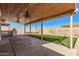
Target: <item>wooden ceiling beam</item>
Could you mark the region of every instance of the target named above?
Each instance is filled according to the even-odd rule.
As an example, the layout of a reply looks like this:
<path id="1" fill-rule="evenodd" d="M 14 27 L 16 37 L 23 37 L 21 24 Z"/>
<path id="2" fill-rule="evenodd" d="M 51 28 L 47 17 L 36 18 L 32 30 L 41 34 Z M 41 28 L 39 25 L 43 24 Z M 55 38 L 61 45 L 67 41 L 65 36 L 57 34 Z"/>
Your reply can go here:
<path id="1" fill-rule="evenodd" d="M 20 3 L 22 4 L 16 3 L 14 4 L 13 2 L 12 4 L 10 3 L 6 4 L 8 3 L 4 4 L 6 3 L 0 3 L 0 8 L 2 13 L 2 17 L 5 18 L 7 18 L 7 20 L 15 21 L 16 23 L 17 19 L 17 18 L 21 17 L 21 18 L 25 16 L 23 15 L 28 11 L 30 14 L 32 19 L 31 22 L 29 22 L 31 21 L 26 18 L 27 19 L 23 20 L 20 19 L 20 23 L 27 23 L 27 24 L 30 23 L 41 21 L 39 20 L 45 20 L 51 18 L 55 18 L 59 17 L 63 15 L 66 15 L 67 13 L 67 15 L 73 12 L 74 12 L 75 8 L 75 4 L 73 3 L 60 3 L 62 4 L 56 3 L 49 3 L 51 4 L 45 3 L 46 4 L 38 3 L 29 3 L 31 4 L 27 3 L 28 4 L 24 3 L 26 4 Z M 26 22 L 24 21 L 26 20 Z"/>

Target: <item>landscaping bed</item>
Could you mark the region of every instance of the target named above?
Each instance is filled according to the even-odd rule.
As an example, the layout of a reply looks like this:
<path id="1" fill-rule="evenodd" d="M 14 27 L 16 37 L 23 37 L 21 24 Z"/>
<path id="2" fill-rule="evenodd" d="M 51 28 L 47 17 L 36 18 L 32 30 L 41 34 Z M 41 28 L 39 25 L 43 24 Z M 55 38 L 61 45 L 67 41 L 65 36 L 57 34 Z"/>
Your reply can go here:
<path id="1" fill-rule="evenodd" d="M 70 48 L 70 38 L 69 37 L 61 36 L 57 36 L 47 35 L 43 35 L 43 40 L 44 40 L 58 44 L 65 46 L 69 48 Z M 42 36 L 40 35 L 30 35 L 33 37 L 41 39 Z M 73 48 L 74 48 L 77 38 L 74 37 L 73 40 Z"/>

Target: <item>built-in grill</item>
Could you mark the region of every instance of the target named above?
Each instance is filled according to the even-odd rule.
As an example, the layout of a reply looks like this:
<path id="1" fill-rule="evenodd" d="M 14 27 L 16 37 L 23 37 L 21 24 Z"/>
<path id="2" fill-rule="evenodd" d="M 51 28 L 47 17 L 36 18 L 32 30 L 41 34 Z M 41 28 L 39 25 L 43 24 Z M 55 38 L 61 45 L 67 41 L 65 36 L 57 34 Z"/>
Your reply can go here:
<path id="1" fill-rule="evenodd" d="M 1 36 L 13 36 L 13 31 L 1 31 Z"/>

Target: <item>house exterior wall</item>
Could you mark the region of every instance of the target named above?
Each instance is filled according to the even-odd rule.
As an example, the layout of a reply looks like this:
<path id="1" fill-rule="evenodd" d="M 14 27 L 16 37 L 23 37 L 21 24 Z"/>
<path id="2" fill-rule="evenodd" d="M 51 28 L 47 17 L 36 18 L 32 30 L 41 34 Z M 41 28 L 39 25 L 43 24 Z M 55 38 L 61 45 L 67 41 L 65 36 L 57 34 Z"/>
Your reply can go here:
<path id="1" fill-rule="evenodd" d="M 14 27 L 5 26 L 1 26 L 1 30 L 3 31 L 6 31 L 11 30 L 9 31 L 13 30 Z M 24 35 L 24 29 L 22 28 L 15 28 L 17 32 L 17 35 Z"/>

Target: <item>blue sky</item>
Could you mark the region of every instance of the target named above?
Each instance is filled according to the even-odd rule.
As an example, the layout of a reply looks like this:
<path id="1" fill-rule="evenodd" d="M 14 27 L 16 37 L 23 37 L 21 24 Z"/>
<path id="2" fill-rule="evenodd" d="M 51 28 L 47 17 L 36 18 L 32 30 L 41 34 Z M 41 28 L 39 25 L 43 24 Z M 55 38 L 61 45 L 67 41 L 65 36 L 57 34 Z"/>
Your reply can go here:
<path id="1" fill-rule="evenodd" d="M 70 17 L 69 16 L 65 16 L 65 17 L 58 18 L 45 21 L 44 22 L 44 27 L 46 27 L 51 28 L 52 26 L 52 28 L 55 27 L 61 26 L 64 25 L 68 25 L 70 22 Z M 7 21 L 9 22 L 6 22 L 10 24 L 10 26 L 18 28 L 23 28 L 24 26 L 24 25 L 19 23 Z M 74 14 L 73 18 L 74 24 L 79 24 L 79 13 L 75 14 Z M 79 3 L 76 4 L 78 9 L 79 9 Z M 39 28 L 40 24 L 39 23 L 36 24 Z M 33 26 L 33 25 L 32 24 L 32 26 Z"/>

